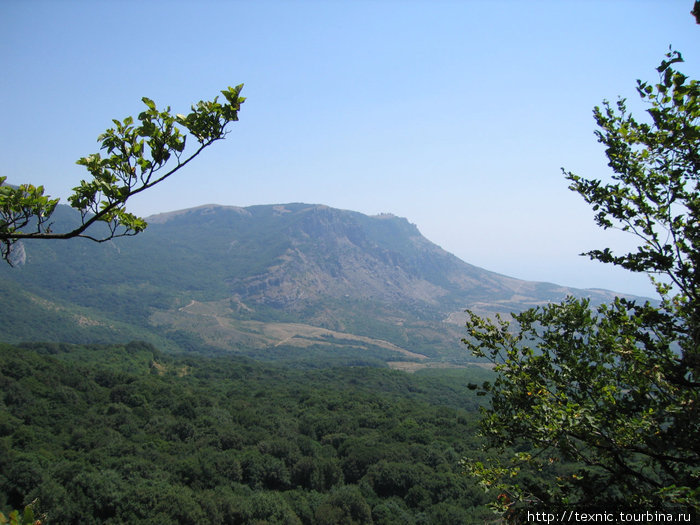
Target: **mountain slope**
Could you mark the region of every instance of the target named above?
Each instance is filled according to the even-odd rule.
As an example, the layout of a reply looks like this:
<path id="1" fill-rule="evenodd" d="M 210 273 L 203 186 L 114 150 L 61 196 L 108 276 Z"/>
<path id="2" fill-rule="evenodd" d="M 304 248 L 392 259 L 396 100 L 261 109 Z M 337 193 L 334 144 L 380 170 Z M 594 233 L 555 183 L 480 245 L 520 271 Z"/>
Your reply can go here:
<path id="1" fill-rule="evenodd" d="M 204 351 L 238 351 L 261 357 L 287 358 L 334 353 L 352 361 L 357 356 L 384 361 L 464 361 L 466 357 L 459 342 L 465 307 L 484 314 L 505 313 L 564 298 L 567 294 L 588 295 L 596 302 L 610 299 L 613 293 L 597 290 L 574 290 L 552 284 L 527 282 L 507 277 L 467 264 L 424 238 L 414 224 L 392 215 L 370 216 L 320 205 L 286 204 L 242 208 L 211 205 L 149 217 L 149 228 L 137 237 L 98 244 L 87 241 L 24 243 L 23 264 L 16 268 L 0 267 L 0 278 L 17 285 L 2 292 L 10 299 L 25 294 L 74 306 L 85 321 L 64 331 L 72 342 L 88 342 L 105 336 L 105 318 L 112 320 L 115 341 L 125 334 L 140 334 L 150 342 L 166 341 L 165 347 Z M 23 328 L 4 319 L 2 328 L 8 341 L 41 339 L 46 331 Z M 62 206 L 55 226 L 75 220 L 72 210 Z"/>

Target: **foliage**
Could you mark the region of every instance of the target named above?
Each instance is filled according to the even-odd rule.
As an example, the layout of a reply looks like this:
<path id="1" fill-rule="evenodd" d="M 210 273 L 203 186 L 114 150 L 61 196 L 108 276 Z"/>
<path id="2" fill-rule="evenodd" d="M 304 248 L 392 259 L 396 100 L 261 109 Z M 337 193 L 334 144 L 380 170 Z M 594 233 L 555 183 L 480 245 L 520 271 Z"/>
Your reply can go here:
<path id="1" fill-rule="evenodd" d="M 482 428 L 491 446 L 511 446 L 515 452 L 507 458 L 466 464 L 485 486 L 498 489 L 502 505 L 512 513 L 520 506 L 544 505 L 548 509 L 579 507 L 626 508 L 637 505 L 660 509 L 676 504 L 700 507 L 700 415 L 698 411 L 700 388 L 700 188 L 698 143 L 700 138 L 700 84 L 670 67 L 683 60 L 678 52 L 671 51 L 658 69 L 660 80 L 655 86 L 638 80 L 638 93 L 649 105 L 650 122 L 638 122 L 627 111 L 624 100 L 595 109 L 598 140 L 604 144 L 614 180 L 608 184 L 566 173 L 573 189 L 592 205 L 597 223 L 604 228 L 616 227 L 634 234 L 642 241 L 636 251 L 620 255 L 608 249 L 590 251 L 589 257 L 651 276 L 661 297 L 659 305 L 641 304 L 621 298 L 593 309 L 587 300 L 571 299 L 513 315 L 513 321 L 482 319 L 470 312 L 464 342 L 475 355 L 490 358 L 499 374 L 491 389 L 491 404 L 484 414 Z M 552 474 L 552 466 L 571 460 L 581 465 L 564 476 Z"/>
<path id="2" fill-rule="evenodd" d="M 35 501 L 25 506 L 23 511 L 15 510 L 11 511 L 6 517 L 4 513 L 0 512 L 0 525 L 40 525 L 43 523 L 41 519 L 36 519 L 35 513 L 33 508 L 37 503 L 36 499 Z"/>
<path id="3" fill-rule="evenodd" d="M 117 237 L 137 234 L 146 227 L 146 221 L 126 211 L 125 204 L 130 197 L 150 188 L 166 179 L 193 160 L 207 147 L 226 136 L 227 124 L 238 120 L 238 113 L 245 98 L 239 95 L 243 85 L 221 91 L 226 102 L 219 102 L 217 97 L 210 101 L 201 101 L 193 105 L 189 114 L 171 114 L 170 107 L 160 111 L 151 99 L 143 97 L 146 109 L 139 114 L 137 124 L 131 116 L 121 121 L 113 120 L 114 125 L 97 138 L 107 156 L 97 153 L 78 159 L 77 164 L 84 166 L 93 178 L 88 181 L 83 180 L 68 199 L 72 207 L 80 211 L 81 221 L 79 226 L 64 232 L 53 232 L 51 219 L 59 200 L 44 195 L 44 187 L 25 184 L 15 187 L 4 184 L 7 177 L 0 177 L 0 255 L 10 264 L 12 244 L 21 239 L 63 239 L 82 237 L 101 242 Z M 97 236 L 87 231 L 95 223 L 106 225 L 106 229 Z M 188 135 L 196 143 L 190 151 L 185 152 Z"/>
<path id="4" fill-rule="evenodd" d="M 296 370 L 273 367 L 242 358 L 175 357 L 160 353 L 148 343 L 134 342 L 126 345 L 90 346 L 55 344 L 0 345 L 0 509 L 17 509 L 38 498 L 36 512 L 46 513 L 45 523 L 305 523 L 398 523 L 445 523 L 479 523 L 486 511 L 481 490 L 460 473 L 459 458 L 478 448 L 478 442 L 463 437 L 475 435 L 476 395 L 462 385 L 473 379 L 468 369 L 440 379 L 437 370 L 427 378 L 373 367 Z"/>

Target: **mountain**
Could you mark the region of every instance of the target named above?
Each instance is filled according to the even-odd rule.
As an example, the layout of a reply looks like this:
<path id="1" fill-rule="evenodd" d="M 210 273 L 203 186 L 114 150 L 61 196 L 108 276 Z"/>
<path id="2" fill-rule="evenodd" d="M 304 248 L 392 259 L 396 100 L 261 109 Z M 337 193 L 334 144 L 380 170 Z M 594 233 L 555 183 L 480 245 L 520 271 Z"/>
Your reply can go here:
<path id="1" fill-rule="evenodd" d="M 239 207 L 210 205 L 152 216 L 146 231 L 135 237 L 98 244 L 86 240 L 25 242 L 17 251 L 17 267 L 0 267 L 0 286 L 5 299 L 0 307 L 0 326 L 8 342 L 49 339 L 70 342 L 121 342 L 139 337 L 168 350 L 211 352 L 239 352 L 259 358 L 308 361 L 333 359 L 345 363 L 387 362 L 402 368 L 469 361 L 460 341 L 465 307 L 485 315 L 504 314 L 562 298 L 569 294 L 590 297 L 593 302 L 609 301 L 615 294 L 601 290 L 577 290 L 546 283 L 528 282 L 493 273 L 464 262 L 423 237 L 414 224 L 390 214 L 370 216 L 323 205 L 292 204 Z M 57 213 L 54 230 L 78 220 L 74 211 L 63 205 Z"/>

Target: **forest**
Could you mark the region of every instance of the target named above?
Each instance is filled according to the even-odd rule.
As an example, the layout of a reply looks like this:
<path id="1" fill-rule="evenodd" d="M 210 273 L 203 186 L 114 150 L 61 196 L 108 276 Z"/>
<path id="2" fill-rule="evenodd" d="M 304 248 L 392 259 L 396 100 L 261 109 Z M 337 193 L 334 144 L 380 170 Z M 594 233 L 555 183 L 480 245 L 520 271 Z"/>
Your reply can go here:
<path id="1" fill-rule="evenodd" d="M 482 454 L 476 430 L 481 399 L 469 385 L 489 378 L 490 372 L 477 367 L 410 374 L 373 367 L 343 367 L 302 370 L 264 364 L 241 357 L 174 356 L 162 353 L 148 343 L 134 342 L 125 345 L 3 344 L 0 353 L 0 510 L 20 509 L 34 501 L 34 512 L 46 523 L 212 523 L 360 524 L 483 523 L 495 517 L 487 505 L 490 500 L 461 467 L 461 458 Z"/>

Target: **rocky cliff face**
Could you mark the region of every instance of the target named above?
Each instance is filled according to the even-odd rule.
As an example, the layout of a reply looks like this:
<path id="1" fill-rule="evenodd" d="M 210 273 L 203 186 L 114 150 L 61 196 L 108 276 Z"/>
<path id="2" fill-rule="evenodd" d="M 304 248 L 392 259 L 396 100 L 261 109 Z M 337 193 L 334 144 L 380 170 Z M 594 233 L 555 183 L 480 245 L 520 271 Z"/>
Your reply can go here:
<path id="1" fill-rule="evenodd" d="M 415 228 L 402 219 L 392 218 L 366 218 L 324 207 L 309 207 L 294 212 L 301 215 L 299 222 L 279 220 L 280 233 L 286 236 L 289 246 L 263 272 L 251 276 L 230 279 L 231 292 L 245 301 L 264 303 L 281 308 L 296 308 L 325 297 L 348 298 L 396 303 L 421 302 L 437 306 L 440 298 L 448 293 L 445 289 L 420 274 L 420 259 L 430 255 L 421 251 L 423 239 Z M 412 258 L 388 247 L 361 223 L 373 221 L 392 222 L 382 226 L 388 235 L 401 233 L 402 229 L 414 234 L 405 235 L 406 250 L 413 250 Z"/>
<path id="2" fill-rule="evenodd" d="M 26 262 L 26 253 L 23 241 L 19 241 L 12 245 L 8 259 L 10 264 L 15 267 L 24 265 Z"/>

